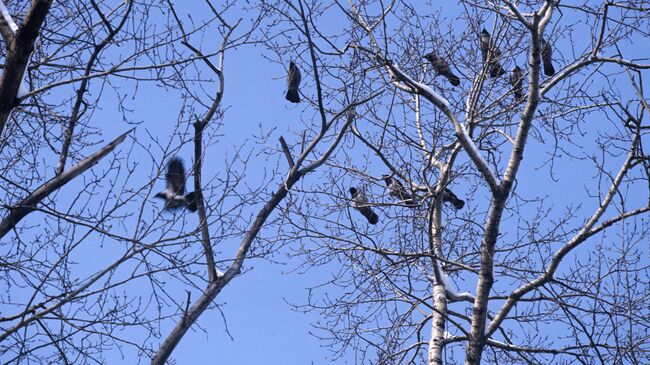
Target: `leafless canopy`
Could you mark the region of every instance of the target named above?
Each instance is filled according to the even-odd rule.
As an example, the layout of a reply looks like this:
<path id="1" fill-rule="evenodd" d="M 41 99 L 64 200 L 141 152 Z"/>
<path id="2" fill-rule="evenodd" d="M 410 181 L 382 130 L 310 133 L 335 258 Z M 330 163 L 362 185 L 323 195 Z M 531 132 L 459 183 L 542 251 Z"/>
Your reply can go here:
<path id="1" fill-rule="evenodd" d="M 650 255 L 648 213 L 650 206 L 649 104 L 645 85 L 650 67 L 649 39 L 650 9 L 644 1 L 498 1 L 418 2 L 397 0 L 329 1 L 284 0 L 179 2 L 175 1 L 34 0 L 30 2 L 1 2 L 0 163 L 0 357 L 4 363 L 105 363 L 119 355 L 129 363 L 165 364 L 198 318 L 216 305 L 218 294 L 244 271 L 246 260 L 284 254 L 295 267 L 329 273 L 296 308 L 319 313 L 316 334 L 334 350 L 332 357 L 351 356 L 363 364 L 447 364 L 650 363 Z M 291 61 L 300 69 L 299 103 L 288 105 L 283 91 L 271 96 L 264 87 L 246 88 L 228 82 L 244 59 L 252 64 L 277 67 L 276 80 L 282 86 Z M 187 191 L 195 191 L 197 213 L 165 211 L 152 197 L 164 186 L 166 163 L 176 155 L 185 159 Z M 291 127 L 282 137 L 270 120 L 244 121 L 228 109 L 276 99 L 279 112 L 291 116 Z M 379 222 L 370 226 L 358 208 L 371 208 Z M 349 188 L 356 188 L 368 201 L 351 201 Z M 244 133 L 234 131 L 232 120 L 251 127 Z M 491 37 L 480 46 L 483 28 Z M 396 185 L 388 192 L 384 175 Z"/>
<path id="2" fill-rule="evenodd" d="M 401 364 L 485 363 L 518 364 L 579 363 L 583 364 L 644 363 L 650 361 L 650 308 L 643 304 L 650 300 L 648 226 L 650 175 L 647 147 L 649 130 L 647 92 L 643 86 L 650 67 L 650 54 L 638 46 L 648 40 L 649 8 L 640 2 L 472 2 L 417 4 L 407 1 L 363 1 L 329 6 L 326 2 L 309 4 L 315 28 L 321 29 L 315 47 L 321 58 L 349 57 L 355 66 L 346 71 L 362 80 L 365 88 L 381 94 L 365 105 L 346 140 L 348 148 L 338 150 L 321 174 L 321 181 L 303 189 L 301 204 L 293 206 L 294 230 L 287 240 L 302 240 L 295 252 L 303 257 L 303 269 L 333 270 L 336 278 L 315 284 L 309 300 L 295 308 L 320 313 L 320 336 L 337 350 L 335 357 L 354 353 L 360 363 Z M 349 186 L 362 186 L 380 222 L 370 226 L 351 206 L 346 193 Z M 381 178 L 384 173 L 398 179 L 420 204 L 415 210 L 389 194 Z M 523 73 L 523 97 L 517 97 L 509 75 L 490 75 L 493 57 L 510 73 L 518 65 Z M 456 88 L 424 56 L 433 51 L 451 65 L 451 71 L 461 79 Z M 468 203 L 460 211 L 444 201 L 446 187 Z M 483 27 L 491 35 L 484 63 L 479 39 Z M 279 14 L 297 23 L 287 4 L 276 4 Z"/>

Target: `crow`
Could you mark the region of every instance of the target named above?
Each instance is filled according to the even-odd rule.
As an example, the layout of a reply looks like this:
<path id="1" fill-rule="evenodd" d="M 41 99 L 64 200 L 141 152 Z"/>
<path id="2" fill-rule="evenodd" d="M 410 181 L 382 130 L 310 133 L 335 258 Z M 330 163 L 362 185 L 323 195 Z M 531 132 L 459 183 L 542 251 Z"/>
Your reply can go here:
<path id="1" fill-rule="evenodd" d="M 449 82 L 454 86 L 460 86 L 460 79 L 452 72 L 448 62 L 444 59 L 438 56 L 435 51 L 433 51 L 424 55 L 423 58 L 429 61 L 436 72 L 441 75 L 448 79 Z"/>
<path id="2" fill-rule="evenodd" d="M 483 61 L 488 63 L 490 75 L 490 77 L 495 78 L 503 75 L 507 72 L 503 68 L 500 63 L 500 59 L 502 52 L 496 47 L 492 43 L 491 36 L 487 30 L 483 29 L 479 37 L 479 47 L 482 53 Z"/>
<path id="3" fill-rule="evenodd" d="M 385 182 L 390 196 L 400 200 L 402 202 L 408 207 L 413 208 L 417 207 L 417 203 L 411 194 L 409 194 L 403 185 L 398 180 L 394 179 L 389 175 L 383 175 L 382 178 Z"/>
<path id="4" fill-rule="evenodd" d="M 179 157 L 174 157 L 167 163 L 166 184 L 166 190 L 163 191 L 156 194 L 155 197 L 165 200 L 165 209 L 172 210 L 180 207 L 184 207 L 195 213 L 197 208 L 195 192 L 192 192 L 185 195 L 185 171 L 183 162 Z"/>
<path id="5" fill-rule="evenodd" d="M 452 204 L 456 210 L 461 210 L 464 206 L 465 202 L 457 197 L 452 191 L 447 188 L 446 187 L 443 191 L 442 196 L 443 202 L 448 202 Z"/>
<path id="6" fill-rule="evenodd" d="M 516 101 L 520 101 L 524 99 L 523 90 L 523 72 L 519 66 L 515 66 L 511 73 L 509 80 L 510 84 L 512 85 Z"/>
<path id="7" fill-rule="evenodd" d="M 353 187 L 352 186 L 349 190 L 352 200 L 352 206 L 357 210 L 367 219 L 369 223 L 374 225 L 378 223 L 378 215 L 371 209 L 367 199 L 364 194 L 364 193 L 360 191 Z"/>
<path id="8" fill-rule="evenodd" d="M 542 48 L 541 53 L 542 60 L 543 62 L 544 72 L 546 76 L 552 76 L 556 73 L 553 65 L 552 54 L 552 48 L 550 44 L 546 40 L 542 39 L 542 45 L 541 43 Z"/>
<path id="9" fill-rule="evenodd" d="M 288 89 L 285 98 L 289 101 L 293 103 L 300 103 L 299 88 L 301 80 L 301 73 L 300 71 L 293 61 L 291 61 L 289 67 L 287 78 Z"/>

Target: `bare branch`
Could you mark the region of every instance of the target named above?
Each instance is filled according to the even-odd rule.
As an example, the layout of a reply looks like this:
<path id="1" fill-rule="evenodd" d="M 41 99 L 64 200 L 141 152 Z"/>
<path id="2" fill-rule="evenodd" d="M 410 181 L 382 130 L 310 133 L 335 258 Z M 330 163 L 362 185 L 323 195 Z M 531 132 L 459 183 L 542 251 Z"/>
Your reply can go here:
<path id="1" fill-rule="evenodd" d="M 114 140 L 92 155 L 81 161 L 67 170 L 48 181 L 35 190 L 18 204 L 10 208 L 9 214 L 0 222 L 0 238 L 4 236 L 11 230 L 27 215 L 35 209 L 36 205 L 53 192 L 57 190 L 76 177 L 93 166 L 117 147 L 121 143 L 125 140 L 126 136 L 135 129 L 131 129 L 118 137 Z"/>

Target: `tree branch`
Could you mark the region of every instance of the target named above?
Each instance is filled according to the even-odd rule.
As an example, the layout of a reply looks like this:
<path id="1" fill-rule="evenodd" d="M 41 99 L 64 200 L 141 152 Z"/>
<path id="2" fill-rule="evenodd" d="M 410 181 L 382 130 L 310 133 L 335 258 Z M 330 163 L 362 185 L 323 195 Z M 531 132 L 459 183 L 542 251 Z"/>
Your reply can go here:
<path id="1" fill-rule="evenodd" d="M 13 42 L 7 44 L 8 49 L 2 75 L 0 79 L 0 136 L 1 136 L 10 113 L 19 102 L 17 97 L 18 91 L 22 83 L 23 77 L 31 55 L 34 49 L 34 44 L 45 18 L 49 10 L 53 0 L 33 0 L 32 5 L 23 23 L 18 29 Z"/>
<path id="2" fill-rule="evenodd" d="M 93 166 L 119 145 L 134 128 L 120 135 L 120 136 L 92 155 L 40 186 L 20 203 L 10 208 L 10 212 L 0 223 L 0 238 L 6 235 L 12 229 L 27 215 L 34 210 L 37 204 L 50 194 L 58 189 L 85 171 Z"/>

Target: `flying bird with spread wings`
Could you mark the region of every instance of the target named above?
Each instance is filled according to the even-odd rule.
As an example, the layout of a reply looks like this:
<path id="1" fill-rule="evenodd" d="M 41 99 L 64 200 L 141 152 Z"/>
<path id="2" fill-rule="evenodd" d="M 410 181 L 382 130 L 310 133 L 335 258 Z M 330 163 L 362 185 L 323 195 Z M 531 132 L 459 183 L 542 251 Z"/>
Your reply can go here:
<path id="1" fill-rule="evenodd" d="M 300 103 L 299 88 L 301 81 L 301 73 L 296 64 L 291 60 L 289 67 L 287 75 L 287 79 L 288 89 L 285 98 L 289 101 L 293 103 Z"/>
<path id="2" fill-rule="evenodd" d="M 443 76 L 454 86 L 460 86 L 460 80 L 452 71 L 447 61 L 441 57 L 434 51 L 431 52 L 424 55 L 423 58 L 430 62 L 435 71 L 439 74 Z"/>
<path id="3" fill-rule="evenodd" d="M 193 212 L 197 211 L 197 204 L 195 194 L 195 192 L 185 194 L 185 181 L 186 181 L 184 165 L 182 160 L 178 157 L 174 157 L 167 163 L 166 184 L 166 190 L 160 192 L 155 195 L 155 197 L 165 200 L 165 209 L 172 210 L 183 207 Z"/>
<path id="4" fill-rule="evenodd" d="M 369 223 L 374 225 L 378 223 L 379 218 L 377 214 L 372 210 L 368 201 L 364 193 L 358 190 L 354 187 L 350 187 L 349 191 L 351 195 L 353 209 L 354 208 L 357 210 L 367 219 Z"/>
<path id="5" fill-rule="evenodd" d="M 399 200 L 404 203 L 407 207 L 411 208 L 415 208 L 418 204 L 414 198 L 406 189 L 401 182 L 395 179 L 390 175 L 383 175 L 382 178 L 386 184 L 388 192 L 390 196 Z"/>

